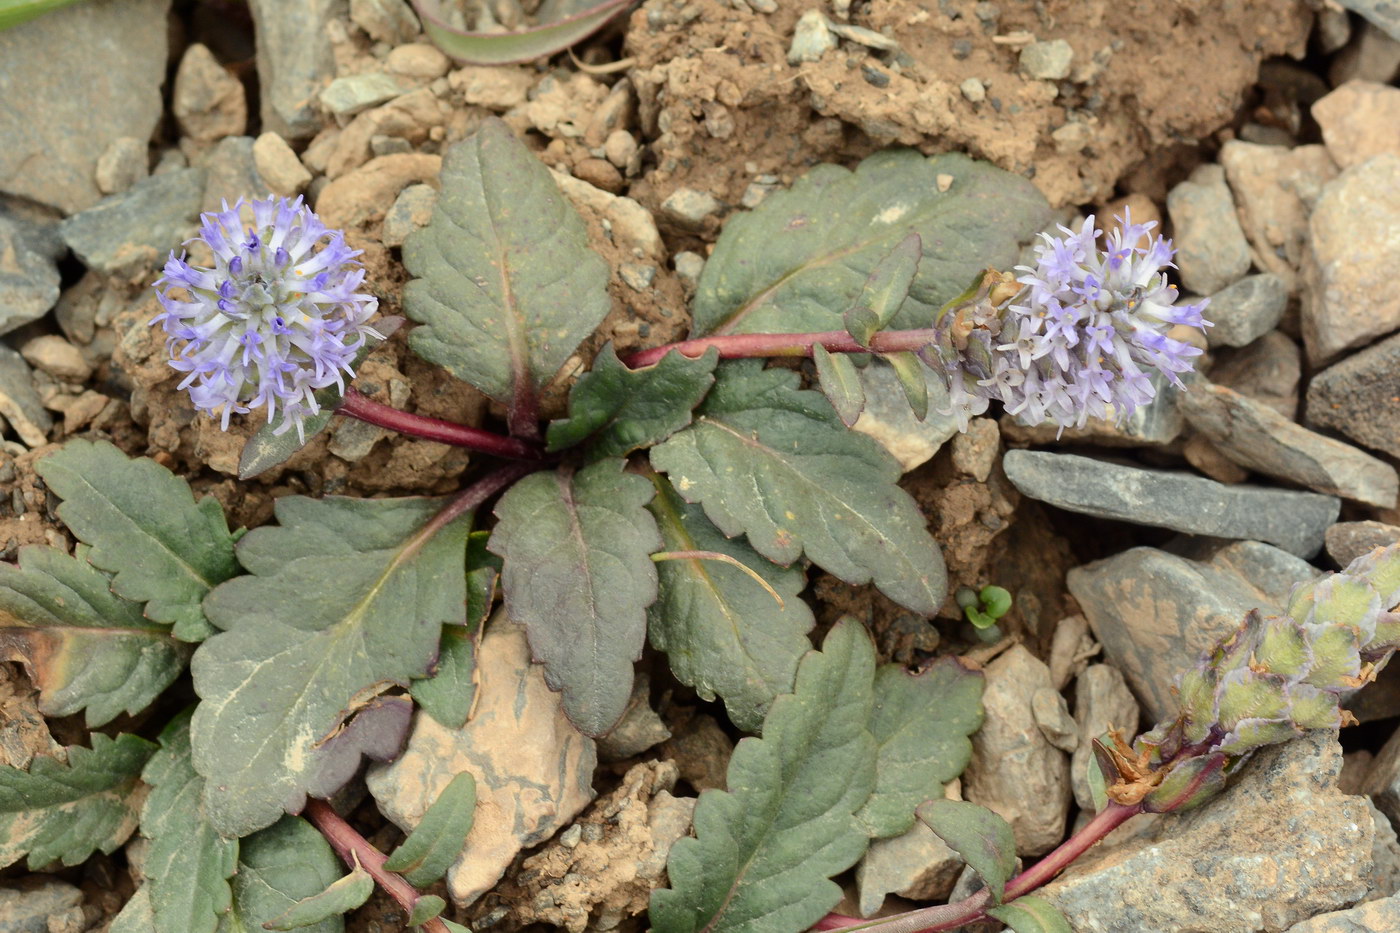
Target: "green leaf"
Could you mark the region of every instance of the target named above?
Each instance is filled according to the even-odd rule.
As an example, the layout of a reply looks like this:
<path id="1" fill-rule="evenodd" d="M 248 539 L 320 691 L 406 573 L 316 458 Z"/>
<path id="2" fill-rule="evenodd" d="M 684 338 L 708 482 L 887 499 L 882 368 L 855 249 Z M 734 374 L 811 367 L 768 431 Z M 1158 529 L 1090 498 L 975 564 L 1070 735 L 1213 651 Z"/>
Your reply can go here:
<path id="1" fill-rule="evenodd" d="M 476 667 L 476 651 L 484 623 L 492 608 L 501 564 L 500 559 L 486 550 L 489 532 L 475 531 L 469 535 L 467 553 L 467 613 L 464 625 L 451 624 L 443 626 L 434 672 L 430 676 L 412 681 L 410 693 L 416 703 L 437 721 L 450 729 L 460 729 L 467 721 L 474 706 L 477 686 Z"/>
<path id="2" fill-rule="evenodd" d="M 442 500 L 283 497 L 275 505 L 278 525 L 254 529 L 238 543 L 239 558 L 251 573 L 221 585 L 204 604 L 211 620 L 224 631 L 201 645 L 190 665 L 201 700 L 191 728 L 195 768 L 210 780 L 205 790 L 207 818 L 224 834 L 240 836 L 273 823 L 283 811 L 300 810 L 307 794 L 326 798 L 353 776 L 363 754 L 382 759 L 397 753 L 406 732 L 411 705 L 401 698 L 372 699 L 390 685 L 404 686 L 429 670 L 444 623 L 462 622 L 465 603 L 464 549 L 471 518 L 470 513 L 439 529 L 429 522 L 444 505 Z"/>
<path id="3" fill-rule="evenodd" d="M 713 385 L 713 373 L 719 357 L 716 349 L 707 350 L 701 357 L 692 359 L 672 350 L 654 365 L 634 370 L 622 364 L 610 342 L 598 354 L 591 369 L 580 376 L 569 393 L 569 418 L 551 423 L 547 430 L 548 451 L 561 450 L 589 440 L 589 458 L 623 457 L 634 450 L 660 442 L 691 422 L 691 412 Z"/>
<path id="4" fill-rule="evenodd" d="M 27 546 L 20 549 L 18 566 L 0 562 L 0 658 L 23 663 L 32 681 L 40 688 L 39 709 L 47 716 L 67 716 L 85 709 L 88 728 L 103 726 L 122 713 L 135 714 L 150 704 L 183 670 L 187 649 L 171 637 L 168 627 L 152 623 L 143 617 L 140 605 L 112 594 L 109 578 L 83 559 L 88 548 L 79 545 L 77 558 L 49 547 Z"/>
<path id="5" fill-rule="evenodd" d="M 45 756 L 33 758 L 29 770 L 0 766 L 0 869 L 13 864 L 27 853 L 29 870 L 37 871 L 57 860 L 67 867 L 81 863 L 95 851 L 110 853 L 127 840 L 137 824 L 139 802 L 138 781 L 141 769 L 157 746 L 137 736 L 124 734 L 112 739 L 100 733 L 91 735 L 92 748 L 67 747 L 67 763 Z"/>
<path id="6" fill-rule="evenodd" d="M 858 815 L 876 837 L 901 835 L 913 826 L 915 809 L 923 801 L 942 796 L 944 785 L 961 774 L 971 757 L 970 736 L 982 726 L 984 676 L 948 656 L 915 674 L 900 665 L 886 665 L 876 673 L 874 705 L 869 727 L 879 745 L 876 790 Z"/>
<path id="7" fill-rule="evenodd" d="M 233 880 L 233 906 L 220 924 L 218 933 L 263 933 L 266 924 L 281 916 L 298 902 L 324 890 L 341 875 L 342 866 L 323 837 L 307 822 L 299 818 L 287 816 L 272 826 L 242 840 L 238 871 Z M 344 921 L 339 915 L 299 928 L 306 933 L 343 933 Z"/>
<path id="8" fill-rule="evenodd" d="M 230 909 L 232 896 L 229 880 L 237 869 L 239 840 L 221 837 L 204 818 L 202 800 L 204 781 L 195 771 L 191 759 L 189 736 L 190 710 L 173 719 L 160 736 L 161 747 L 148 762 L 141 778 L 153 787 L 141 811 L 141 833 L 151 841 L 145 863 L 146 891 L 153 909 L 155 933 L 215 933 L 222 915 Z"/>
<path id="9" fill-rule="evenodd" d="M 145 611 L 150 620 L 173 625 L 176 638 L 197 642 L 212 632 L 199 605 L 208 590 L 240 572 L 221 505 L 210 495 L 196 503 L 187 483 L 150 459 L 128 457 L 111 443 L 71 440 L 56 452 L 38 461 L 35 469 L 53 491 L 64 500 L 56 512 L 76 537 L 92 547 L 89 559 L 96 567 L 114 574 L 111 590 L 126 599 L 147 603 Z"/>
<path id="10" fill-rule="evenodd" d="M 434 895 L 422 895 L 415 900 L 407 923 L 411 927 L 417 927 L 438 916 L 446 908 L 446 901 L 441 897 Z"/>
<path id="11" fill-rule="evenodd" d="M 0 30 L 11 28 L 48 12 L 73 3 L 76 0 L 6 0 L 0 3 Z"/>
<path id="12" fill-rule="evenodd" d="M 403 874 L 411 885 L 421 888 L 433 883 L 443 876 L 451 865 L 462 853 L 463 842 L 472 826 L 476 801 L 476 787 L 474 778 L 468 771 L 456 774 L 425 812 L 419 824 L 385 862 L 385 869 Z"/>
<path id="13" fill-rule="evenodd" d="M 343 398 L 343 393 L 338 386 L 329 386 L 315 392 L 314 397 L 321 410 L 317 414 L 304 417 L 301 435 L 290 428 L 284 415 L 276 424 L 264 424 L 245 444 L 239 462 L 239 479 L 249 479 L 285 462 L 329 424 Z M 356 371 L 373 350 L 398 331 L 404 320 L 401 316 L 388 316 L 375 321 L 373 327 L 380 337 L 369 336 L 353 358 L 351 368 Z"/>
<path id="14" fill-rule="evenodd" d="M 1006 268 L 1016 261 L 1020 247 L 1051 220 L 1047 202 L 1030 181 L 957 153 L 927 159 L 912 151 L 894 149 L 867 158 L 854 172 L 832 165 L 819 165 L 786 191 L 771 194 L 755 211 L 730 217 L 702 274 L 694 306 L 693 335 L 824 331 L 844 328 L 842 310 L 856 304 L 874 268 L 913 231 L 921 237 L 922 257 L 907 298 L 890 323 L 897 327 L 928 327 L 944 302 L 960 293 L 969 279 L 988 266 Z"/>
<path id="15" fill-rule="evenodd" d="M 671 482 L 687 501 L 701 501 L 709 518 L 728 536 L 745 533 L 754 549 L 779 564 L 789 564 L 802 554 L 847 583 L 862 584 L 872 580 L 888 597 L 913 610 L 932 617 L 943 601 L 947 583 L 942 558 L 913 499 L 896 485 L 902 471 L 896 462 L 876 441 L 843 427 L 829 403 L 817 392 L 796 389 L 798 374 L 784 369 L 764 370 L 762 360 L 739 360 L 720 366 L 715 386 L 700 409 L 695 423 L 650 451 L 652 465 L 670 475 Z"/>
<path id="16" fill-rule="evenodd" d="M 887 254 L 878 261 L 867 279 L 855 304 L 844 313 L 844 320 L 847 331 L 862 347 L 868 347 L 874 334 L 885 328 L 907 298 L 916 274 L 922 253 L 922 244 L 918 233 L 911 231 Z"/>
<path id="17" fill-rule="evenodd" d="M 865 407 L 865 398 L 859 372 L 853 360 L 847 354 L 832 354 L 819 344 L 813 346 L 813 357 L 821 390 L 836 411 L 842 422 L 848 427 L 855 424 Z"/>
<path id="18" fill-rule="evenodd" d="M 1023 896 L 1012 902 L 988 910 L 987 914 L 1005 924 L 1017 933 L 1074 933 L 1073 929 L 1065 917 L 1055 906 L 1045 899 L 1034 896 Z"/>
<path id="19" fill-rule="evenodd" d="M 864 628 L 849 618 L 838 623 L 827 636 L 821 652 L 810 652 L 799 665 L 795 693 L 777 698 L 764 722 L 763 738 L 743 738 L 730 758 L 726 791 L 708 790 L 701 794 L 694 813 L 695 837 L 680 839 L 669 852 L 668 873 L 672 888 L 653 891 L 649 915 L 655 933 L 791 933 L 810 927 L 839 901 L 842 889 L 829 878 L 853 865 L 867 849 L 868 838 L 854 815 L 874 788 L 874 741 L 865 726 L 871 709 L 874 648 Z"/>
<path id="20" fill-rule="evenodd" d="M 728 539 L 706 519 L 700 506 L 686 504 L 663 477 L 654 476 L 658 494 L 649 505 L 660 531 L 665 549 L 676 551 L 713 551 L 728 554 L 762 576 L 783 600 L 782 607 L 755 581 L 739 569 L 720 562 L 696 559 L 667 561 L 659 564 L 659 597 L 648 611 L 650 641 L 654 647 L 667 653 L 673 674 L 707 701 L 722 696 L 731 721 L 745 732 L 757 732 L 775 696 L 791 692 L 800 658 L 812 647 L 807 635 L 815 623 L 811 609 L 799 596 L 807 583 L 801 567 L 777 567 L 738 538 Z"/>
<path id="21" fill-rule="evenodd" d="M 928 384 L 924 365 L 911 350 L 892 353 L 882 354 L 881 358 L 891 366 L 916 418 L 921 421 L 926 420 L 929 405 L 928 392 Z"/>
<path id="22" fill-rule="evenodd" d="M 107 933 L 154 933 L 155 929 L 154 914 L 146 886 L 139 887 L 112 921 Z"/>
<path id="23" fill-rule="evenodd" d="M 443 919 L 442 922 L 448 930 L 448 933 L 473 933 L 470 929 L 454 922 L 449 920 Z"/>
<path id="24" fill-rule="evenodd" d="M 263 924 L 265 930 L 284 931 L 302 928 L 342 915 L 363 905 L 374 891 L 374 879 L 358 864 L 351 873 L 336 880 L 319 893 L 301 899 L 277 917 Z"/>
<path id="25" fill-rule="evenodd" d="M 600 29 L 611 19 L 627 8 L 629 0 L 600 0 L 571 15 L 542 23 L 535 27 L 513 32 L 468 32 L 449 25 L 443 18 L 438 0 L 412 0 L 426 34 L 442 50 L 459 61 L 472 64 L 495 65 L 529 61 L 553 54 L 577 43 Z"/>
<path id="26" fill-rule="evenodd" d="M 643 477 L 623 472 L 622 460 L 599 461 L 577 473 L 540 471 L 521 480 L 501 497 L 494 511 L 499 520 L 488 547 L 503 558 L 502 584 L 507 615 L 526 628 L 533 657 L 544 664 L 548 687 L 563 691 L 563 709 L 570 720 L 586 735 L 604 735 L 622 716 L 631 694 L 632 664 L 641 656 L 646 630 L 646 609 L 657 597 L 657 571 L 649 555 L 662 546 L 655 522 L 645 508 L 655 491 Z"/>
<path id="27" fill-rule="evenodd" d="M 423 325 L 410 334 L 409 343 L 414 352 L 474 385 L 509 409 L 513 428 L 521 430 L 520 418 L 534 412 L 539 388 L 549 382 L 580 342 L 596 328 L 611 308 L 607 264 L 588 248 L 584 222 L 556 186 L 548 170 L 502 120 L 491 117 L 472 136 L 450 148 L 441 169 L 441 191 L 430 224 L 407 237 L 402 261 L 416 278 L 405 286 L 403 298 L 407 316 Z"/>
<path id="28" fill-rule="evenodd" d="M 500 558 L 489 551 L 489 531 L 473 531 L 468 539 L 467 558 L 467 607 L 466 626 L 475 632 L 480 632 L 492 610 L 502 564 Z"/>
<path id="29" fill-rule="evenodd" d="M 995 901 L 1000 904 L 1006 882 L 1015 871 L 1016 852 L 1013 831 L 1004 819 L 992 811 L 972 803 L 939 798 L 927 801 L 917 807 L 916 816 L 924 823 L 964 860 L 987 884 Z"/>

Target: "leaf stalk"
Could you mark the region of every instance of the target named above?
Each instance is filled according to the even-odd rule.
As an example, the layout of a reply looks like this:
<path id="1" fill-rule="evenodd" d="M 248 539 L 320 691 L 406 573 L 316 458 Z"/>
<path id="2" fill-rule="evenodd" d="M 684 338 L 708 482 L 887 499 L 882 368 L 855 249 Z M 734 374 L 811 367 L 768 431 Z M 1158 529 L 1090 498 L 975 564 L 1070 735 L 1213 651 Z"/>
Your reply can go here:
<path id="1" fill-rule="evenodd" d="M 509 459 L 531 461 L 544 461 L 545 455 L 540 447 L 517 438 L 509 437 L 443 420 L 405 412 L 371 400 L 352 387 L 347 390 L 336 413 L 406 435 L 439 442 Z"/>

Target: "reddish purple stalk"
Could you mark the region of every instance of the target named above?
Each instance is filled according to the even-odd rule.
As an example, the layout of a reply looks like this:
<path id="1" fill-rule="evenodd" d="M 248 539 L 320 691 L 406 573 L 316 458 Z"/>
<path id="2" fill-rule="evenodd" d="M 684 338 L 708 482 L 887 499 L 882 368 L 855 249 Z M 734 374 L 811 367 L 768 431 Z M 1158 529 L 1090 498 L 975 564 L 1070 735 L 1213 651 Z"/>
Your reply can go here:
<path id="1" fill-rule="evenodd" d="M 814 346 L 819 344 L 832 353 L 858 353 L 867 352 L 888 353 L 919 350 L 934 342 L 935 332 L 932 328 L 897 331 L 884 331 L 873 335 L 869 346 L 861 346 L 847 331 L 835 331 L 808 333 L 758 334 L 730 335 L 692 339 L 637 352 L 622 361 L 633 369 L 655 364 L 670 351 L 675 350 L 690 358 L 696 358 L 712 347 L 717 348 L 722 359 L 783 356 L 811 356 Z"/>
<path id="2" fill-rule="evenodd" d="M 404 412 L 373 401 L 352 388 L 347 389 L 337 413 L 410 436 L 431 440 L 509 459 L 538 461 L 544 459 L 543 451 L 539 447 L 516 438 L 508 437 L 442 420 Z"/>
<path id="3" fill-rule="evenodd" d="M 302 814 L 315 825 L 345 864 L 352 869 L 358 863 L 408 914 L 412 913 L 415 903 L 422 894 L 401 876 L 384 868 L 386 857 L 351 826 L 325 801 L 312 798 L 308 800 Z M 440 918 L 434 918 L 416 928 L 431 933 L 448 933 L 448 928 Z"/>
<path id="4" fill-rule="evenodd" d="M 990 892 L 985 889 L 955 903 L 930 907 L 869 921 L 837 914 L 829 914 L 814 926 L 815 930 L 840 930 L 844 933 L 870 930 L 882 933 L 929 933 L 952 930 L 965 924 L 986 918 L 986 911 L 990 906 Z M 1111 802 L 1078 832 L 1030 868 L 1010 880 L 1005 889 L 1003 901 L 1011 901 L 1046 884 L 1086 851 L 1131 817 L 1143 811 L 1141 805 L 1127 806 Z"/>

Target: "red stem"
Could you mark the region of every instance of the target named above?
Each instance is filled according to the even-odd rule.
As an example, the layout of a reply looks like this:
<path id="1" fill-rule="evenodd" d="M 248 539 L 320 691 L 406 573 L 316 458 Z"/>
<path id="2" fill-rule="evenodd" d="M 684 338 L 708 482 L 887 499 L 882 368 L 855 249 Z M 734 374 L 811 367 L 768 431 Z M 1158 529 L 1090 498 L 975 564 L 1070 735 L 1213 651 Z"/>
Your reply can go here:
<path id="1" fill-rule="evenodd" d="M 844 933 L 871 930 L 887 933 L 929 933 L 952 930 L 965 924 L 985 918 L 990 899 L 990 892 L 983 889 L 956 903 L 930 907 L 869 921 L 830 913 L 814 926 L 815 930 L 840 930 Z M 1011 901 L 1047 883 L 1092 846 L 1142 810 L 1141 805 L 1126 806 L 1111 802 L 1078 832 L 1034 865 L 1011 880 L 1006 886 L 1003 901 Z"/>
<path id="2" fill-rule="evenodd" d="M 387 857 L 350 826 L 326 801 L 309 798 L 302 814 L 315 825 L 346 865 L 353 869 L 357 861 L 384 891 L 390 895 L 410 915 L 421 893 L 399 875 L 383 868 Z M 435 918 L 416 928 L 431 933 L 448 933 L 448 928 L 440 918 Z"/>
<path id="3" fill-rule="evenodd" d="M 861 346 L 846 330 L 811 333 L 755 334 L 730 335 L 692 339 L 637 352 L 622 361 L 633 369 L 655 364 L 670 351 L 675 350 L 690 358 L 697 358 L 711 347 L 717 348 L 722 359 L 782 356 L 811 356 L 813 346 L 819 344 L 832 353 L 851 353 L 871 352 L 886 353 L 923 349 L 934 341 L 936 333 L 933 329 L 885 331 L 873 335 L 869 346 Z"/>
<path id="4" fill-rule="evenodd" d="M 439 442 L 509 459 L 539 461 L 544 459 L 544 454 L 537 446 L 518 439 L 442 420 L 404 412 L 371 400 L 352 387 L 347 389 L 337 413 L 407 435 Z"/>

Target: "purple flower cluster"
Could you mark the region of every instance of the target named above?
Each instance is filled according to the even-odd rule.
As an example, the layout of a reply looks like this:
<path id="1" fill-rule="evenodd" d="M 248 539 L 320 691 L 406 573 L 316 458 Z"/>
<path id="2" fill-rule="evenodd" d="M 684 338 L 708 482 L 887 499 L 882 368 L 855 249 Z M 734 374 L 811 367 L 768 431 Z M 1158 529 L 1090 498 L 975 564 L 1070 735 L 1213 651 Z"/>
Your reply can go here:
<path id="1" fill-rule="evenodd" d="M 1108 251 L 1100 250 L 1093 215 L 1086 219 L 1078 232 L 1062 226 L 1063 237 L 1042 234 L 1036 267 L 1018 266 L 1020 291 L 1004 305 L 994 306 L 984 293 L 966 307 L 951 310 L 939 324 L 940 338 L 935 349 L 949 382 L 952 409 L 964 426 L 968 417 L 985 412 L 990 401 L 997 400 L 1022 423 L 1082 427 L 1090 417 L 1121 421 L 1155 397 L 1154 370 L 1181 388 L 1180 373 L 1189 371 L 1200 349 L 1165 335 L 1173 325 L 1210 326 L 1200 315 L 1208 300 L 1176 307 L 1177 292 L 1162 270 L 1173 266 L 1171 242 L 1158 237 L 1145 247 L 1137 245 L 1155 224 L 1134 224 L 1126 211 L 1108 241 Z"/>
<path id="2" fill-rule="evenodd" d="M 377 309 L 377 298 L 356 293 L 366 275 L 339 231 L 329 230 L 303 202 L 269 197 L 204 214 L 199 237 L 213 253 L 213 268 L 198 267 L 172 252 L 155 287 L 164 310 L 150 322 L 163 325 L 171 367 L 186 374 L 179 387 L 188 391 L 196 409 L 220 417 L 226 431 L 231 415 L 266 406 L 270 423 L 279 409 L 284 417 L 278 433 L 294 426 L 302 436 L 304 418 L 321 410 L 314 392 L 333 385 L 343 389 L 355 355 L 369 336 L 380 336 L 366 324 Z"/>

